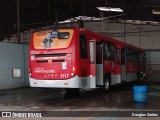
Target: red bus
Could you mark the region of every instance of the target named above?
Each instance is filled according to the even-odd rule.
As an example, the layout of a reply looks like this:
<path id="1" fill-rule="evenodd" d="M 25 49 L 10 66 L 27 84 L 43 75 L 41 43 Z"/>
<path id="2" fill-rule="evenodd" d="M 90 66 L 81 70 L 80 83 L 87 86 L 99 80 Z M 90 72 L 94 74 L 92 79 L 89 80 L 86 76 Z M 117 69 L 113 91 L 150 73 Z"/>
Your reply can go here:
<path id="1" fill-rule="evenodd" d="M 71 28 L 62 28 L 51 30 L 38 31 L 33 33 L 30 43 L 29 64 L 29 76 L 30 86 L 33 87 L 56 88 L 94 88 L 102 86 L 106 90 L 110 89 L 110 86 L 124 82 L 128 82 L 138 80 L 144 78 L 145 62 L 145 57 L 143 49 L 119 41 L 97 33 L 93 32 L 89 30 L 78 27 Z"/>

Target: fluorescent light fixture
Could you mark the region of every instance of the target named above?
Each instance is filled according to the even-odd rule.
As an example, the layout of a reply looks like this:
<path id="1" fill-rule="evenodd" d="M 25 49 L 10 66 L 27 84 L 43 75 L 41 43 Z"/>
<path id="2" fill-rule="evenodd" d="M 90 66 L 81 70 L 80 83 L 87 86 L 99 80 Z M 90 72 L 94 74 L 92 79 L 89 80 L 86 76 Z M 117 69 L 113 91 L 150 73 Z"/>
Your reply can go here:
<path id="1" fill-rule="evenodd" d="M 106 7 L 97 7 L 97 9 L 99 9 L 101 11 L 105 11 L 118 12 L 122 12 L 124 11 L 120 8 L 116 8 Z"/>
<path id="2" fill-rule="evenodd" d="M 160 10 L 152 10 L 152 13 L 155 14 L 160 15 Z"/>

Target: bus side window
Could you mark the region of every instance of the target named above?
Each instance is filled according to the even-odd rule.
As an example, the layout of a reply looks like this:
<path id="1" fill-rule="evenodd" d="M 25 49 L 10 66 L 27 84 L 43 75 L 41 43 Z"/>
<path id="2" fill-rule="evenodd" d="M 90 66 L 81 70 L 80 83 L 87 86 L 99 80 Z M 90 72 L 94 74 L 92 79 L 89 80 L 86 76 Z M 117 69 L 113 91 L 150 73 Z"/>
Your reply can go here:
<path id="1" fill-rule="evenodd" d="M 117 63 L 119 66 L 121 63 L 121 49 L 116 49 L 116 53 Z"/>
<path id="2" fill-rule="evenodd" d="M 99 44 L 97 44 L 96 47 L 96 64 L 102 64 L 102 46 Z"/>
<path id="3" fill-rule="evenodd" d="M 108 42 L 104 44 L 104 58 L 107 60 L 115 60 L 115 45 L 111 43 Z"/>
<path id="4" fill-rule="evenodd" d="M 127 49 L 123 48 L 121 50 L 121 55 L 122 53 L 121 58 L 121 64 L 124 65 L 125 65 L 125 57 L 126 59 L 125 50 Z"/>
<path id="5" fill-rule="evenodd" d="M 82 59 L 87 59 L 88 56 L 87 51 L 87 41 L 86 36 L 81 34 L 79 39 L 80 41 L 79 40 L 80 44 L 80 55 Z"/>
<path id="6" fill-rule="evenodd" d="M 137 53 L 138 57 L 138 63 L 140 63 L 140 52 Z"/>
<path id="7" fill-rule="evenodd" d="M 133 62 L 133 53 L 131 48 L 130 51 L 130 62 Z"/>
<path id="8" fill-rule="evenodd" d="M 108 48 L 106 42 L 104 45 L 104 58 L 106 61 L 108 53 Z"/>
<path id="9" fill-rule="evenodd" d="M 137 53 L 135 49 L 134 52 L 134 62 L 137 63 Z"/>
<path id="10" fill-rule="evenodd" d="M 89 42 L 90 52 L 90 63 L 92 63 L 92 65 L 95 61 L 95 53 L 94 52 L 95 46 L 93 41 L 91 41 Z"/>
<path id="11" fill-rule="evenodd" d="M 130 52 L 131 54 L 130 49 L 126 48 L 126 59 L 127 57 L 126 61 L 129 62 L 131 61 L 131 57 Z"/>

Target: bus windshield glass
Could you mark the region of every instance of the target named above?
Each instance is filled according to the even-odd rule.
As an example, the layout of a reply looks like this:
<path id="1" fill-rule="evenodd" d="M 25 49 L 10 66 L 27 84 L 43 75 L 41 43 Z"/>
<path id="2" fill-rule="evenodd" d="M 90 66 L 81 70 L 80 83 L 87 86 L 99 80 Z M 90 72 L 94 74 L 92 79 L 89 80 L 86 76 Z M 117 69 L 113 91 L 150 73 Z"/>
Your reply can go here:
<path id="1" fill-rule="evenodd" d="M 73 34 L 73 30 L 71 29 L 61 29 L 57 30 L 49 30 L 37 32 L 34 33 L 33 40 L 34 48 L 37 49 L 56 49 L 67 48 L 69 45 L 72 39 Z"/>

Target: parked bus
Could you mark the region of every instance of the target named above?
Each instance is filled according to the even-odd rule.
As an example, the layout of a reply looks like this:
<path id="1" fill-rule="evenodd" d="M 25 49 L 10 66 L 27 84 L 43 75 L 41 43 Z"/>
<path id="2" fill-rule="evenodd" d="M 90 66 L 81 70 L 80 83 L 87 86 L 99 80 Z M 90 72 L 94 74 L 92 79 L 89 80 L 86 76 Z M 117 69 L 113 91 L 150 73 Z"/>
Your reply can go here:
<path id="1" fill-rule="evenodd" d="M 143 49 L 134 46 L 129 44 L 124 43 L 109 37 L 93 32 L 89 30 L 78 27 L 71 28 L 62 28 L 51 30 L 38 31 L 33 33 L 30 43 L 29 64 L 29 76 L 30 86 L 33 87 L 56 88 L 93 88 L 102 87 L 106 90 L 109 90 L 111 85 L 119 84 L 125 82 L 129 82 L 137 80 L 143 79 L 144 75 L 145 65 L 145 57 Z"/>

